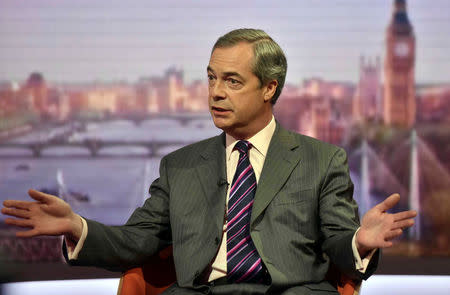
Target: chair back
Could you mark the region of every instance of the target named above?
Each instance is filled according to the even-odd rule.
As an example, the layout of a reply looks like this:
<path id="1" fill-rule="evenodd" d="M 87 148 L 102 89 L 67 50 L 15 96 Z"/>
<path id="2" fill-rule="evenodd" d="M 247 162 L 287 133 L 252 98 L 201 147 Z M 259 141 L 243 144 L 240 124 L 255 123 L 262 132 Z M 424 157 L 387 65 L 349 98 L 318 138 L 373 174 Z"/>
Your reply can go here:
<path id="1" fill-rule="evenodd" d="M 173 249 L 171 245 L 161 251 L 156 255 L 152 257 L 141 267 L 133 268 L 123 273 L 120 279 L 117 295 L 156 295 L 160 294 L 170 286 L 176 282 L 176 277 L 173 258 Z"/>

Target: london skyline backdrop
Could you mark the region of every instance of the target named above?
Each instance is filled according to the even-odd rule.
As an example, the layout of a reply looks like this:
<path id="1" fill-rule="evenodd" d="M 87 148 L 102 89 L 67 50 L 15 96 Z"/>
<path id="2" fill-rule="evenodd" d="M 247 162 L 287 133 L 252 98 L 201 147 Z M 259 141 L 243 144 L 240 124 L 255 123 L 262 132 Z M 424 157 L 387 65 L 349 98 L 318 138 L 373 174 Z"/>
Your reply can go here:
<path id="1" fill-rule="evenodd" d="M 31 72 L 37 71 L 43 73 L 47 81 L 72 83 L 98 81 L 121 81 L 133 82 L 142 77 L 159 76 L 169 67 L 174 65 L 184 70 L 185 81 L 190 81 L 198 79 L 204 80 L 211 47 L 217 38 L 232 29 L 240 27 L 256 27 L 266 30 L 285 50 L 289 64 L 287 82 L 298 85 L 303 79 L 318 77 L 328 80 L 357 82 L 359 78 L 359 57 L 363 55 L 374 60 L 379 55 L 382 61 L 385 53 L 385 32 L 392 13 L 392 1 L 361 1 L 351 0 L 329 1 L 300 1 L 277 5 L 268 1 L 230 1 L 219 3 L 203 1 L 162 1 L 158 2 L 138 1 L 59 1 L 41 0 L 32 2 L 3 0 L 0 5 L 0 80 L 25 81 Z M 450 80 L 450 58 L 447 54 L 450 48 L 450 20 L 447 16 L 450 11 L 450 2 L 442 0 L 431 1 L 407 1 L 408 14 L 416 35 L 416 84 L 448 84 Z"/>

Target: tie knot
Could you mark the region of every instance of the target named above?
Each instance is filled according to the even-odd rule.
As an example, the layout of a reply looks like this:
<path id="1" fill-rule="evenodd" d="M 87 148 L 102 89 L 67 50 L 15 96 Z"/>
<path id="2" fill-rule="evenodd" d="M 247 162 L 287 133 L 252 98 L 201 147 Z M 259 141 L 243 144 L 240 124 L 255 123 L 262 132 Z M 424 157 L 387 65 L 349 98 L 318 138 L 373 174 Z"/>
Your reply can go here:
<path id="1" fill-rule="evenodd" d="M 243 140 L 241 140 L 236 143 L 235 148 L 236 149 L 242 154 L 242 153 L 247 154 L 250 147 L 251 147 L 251 143 L 247 141 Z"/>

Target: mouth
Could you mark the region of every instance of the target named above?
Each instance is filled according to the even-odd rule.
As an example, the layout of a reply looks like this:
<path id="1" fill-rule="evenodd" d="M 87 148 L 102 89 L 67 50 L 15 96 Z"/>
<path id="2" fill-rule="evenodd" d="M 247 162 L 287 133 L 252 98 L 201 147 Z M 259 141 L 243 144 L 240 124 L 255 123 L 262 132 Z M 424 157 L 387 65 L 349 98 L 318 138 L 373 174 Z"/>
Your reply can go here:
<path id="1" fill-rule="evenodd" d="M 231 110 L 219 107 L 213 106 L 212 105 L 211 109 L 213 113 L 218 115 L 225 114 L 229 112 L 231 112 Z"/>

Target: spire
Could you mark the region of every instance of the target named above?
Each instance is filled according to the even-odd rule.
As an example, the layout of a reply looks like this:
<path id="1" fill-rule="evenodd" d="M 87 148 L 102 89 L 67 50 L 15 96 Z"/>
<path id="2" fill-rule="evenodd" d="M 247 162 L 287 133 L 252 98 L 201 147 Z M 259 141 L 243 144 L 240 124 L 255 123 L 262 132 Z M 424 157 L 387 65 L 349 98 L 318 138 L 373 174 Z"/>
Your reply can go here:
<path id="1" fill-rule="evenodd" d="M 393 12 L 391 22 L 391 26 L 395 33 L 401 35 L 407 35 L 411 33 L 412 33 L 412 27 L 409 20 L 407 12 L 407 7 L 406 0 L 394 0 L 393 7 Z"/>
<path id="2" fill-rule="evenodd" d="M 406 0 L 395 0 L 394 3 L 394 9 L 397 11 L 402 11 L 406 12 Z"/>

